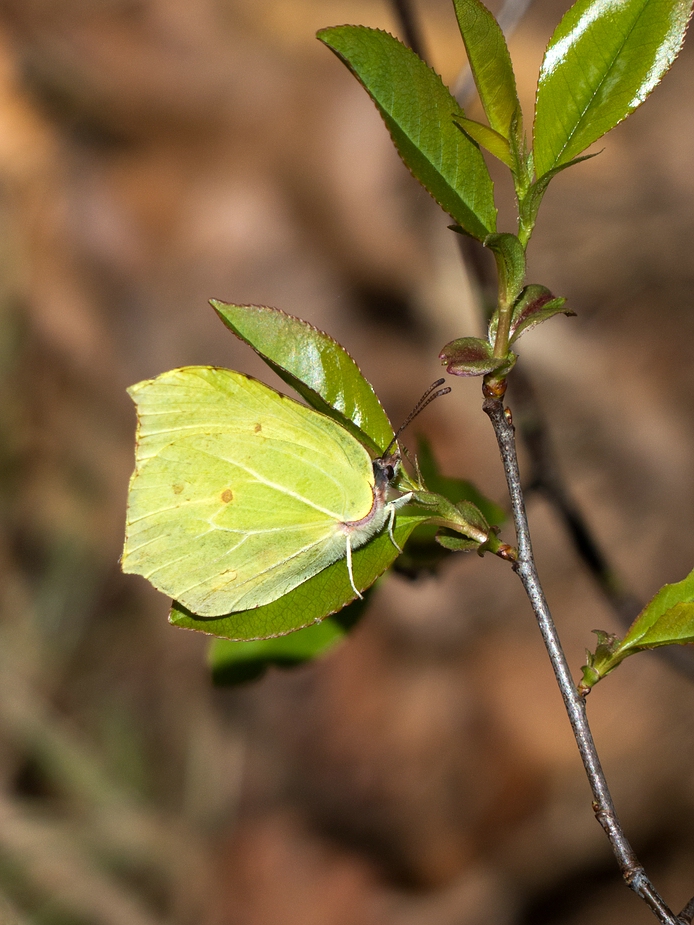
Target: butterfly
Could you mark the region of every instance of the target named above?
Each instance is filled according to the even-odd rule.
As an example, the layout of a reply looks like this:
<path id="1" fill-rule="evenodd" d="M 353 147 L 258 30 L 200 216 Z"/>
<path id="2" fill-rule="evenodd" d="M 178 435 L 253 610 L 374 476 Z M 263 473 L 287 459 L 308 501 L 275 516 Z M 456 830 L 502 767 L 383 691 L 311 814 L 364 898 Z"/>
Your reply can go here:
<path id="1" fill-rule="evenodd" d="M 142 575 L 197 616 L 210 617 L 261 607 L 281 597 L 343 557 L 352 589 L 360 597 L 352 572 L 352 553 L 387 528 L 394 546 L 393 526 L 397 510 L 412 500 L 411 491 L 392 499 L 387 496 L 401 465 L 397 437 L 417 413 L 433 399 L 451 389 L 439 389 L 441 379 L 428 390 L 384 452 L 374 460 L 364 445 L 338 422 L 242 373 L 215 367 L 198 366 L 176 369 L 130 388 L 138 413 L 136 468 L 130 483 L 123 571 Z"/>

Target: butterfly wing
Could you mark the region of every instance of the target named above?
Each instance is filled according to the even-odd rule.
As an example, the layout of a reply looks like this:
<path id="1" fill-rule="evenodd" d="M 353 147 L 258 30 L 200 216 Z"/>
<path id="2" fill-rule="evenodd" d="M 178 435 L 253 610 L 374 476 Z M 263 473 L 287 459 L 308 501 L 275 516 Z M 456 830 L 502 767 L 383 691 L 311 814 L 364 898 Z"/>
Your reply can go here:
<path id="1" fill-rule="evenodd" d="M 139 419 L 136 469 L 131 481 L 123 569 L 146 576 L 153 585 L 199 615 L 213 616 L 254 607 L 274 601 L 345 554 L 345 536 L 339 524 L 366 517 L 373 504 L 373 472 L 370 457 L 362 445 L 334 421 L 240 373 L 207 367 L 191 367 L 172 371 L 131 388 Z"/>

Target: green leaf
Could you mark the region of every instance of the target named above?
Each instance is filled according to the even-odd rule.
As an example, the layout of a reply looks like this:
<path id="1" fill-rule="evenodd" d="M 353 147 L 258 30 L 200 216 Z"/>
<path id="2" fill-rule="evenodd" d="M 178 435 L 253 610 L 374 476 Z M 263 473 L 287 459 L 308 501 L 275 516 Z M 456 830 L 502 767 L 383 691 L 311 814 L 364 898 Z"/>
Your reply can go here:
<path id="1" fill-rule="evenodd" d="M 512 64 L 503 33 L 492 13 L 478 0 L 454 0 L 455 11 L 471 69 L 486 116 L 492 129 L 508 141 L 512 132 L 522 137 L 522 119 Z"/>
<path id="2" fill-rule="evenodd" d="M 638 652 L 672 644 L 694 644 L 694 570 L 682 582 L 664 585 L 635 620 L 624 638 L 620 641 L 615 637 L 600 631 L 595 631 L 598 636 L 598 645 L 595 653 L 587 652 L 587 665 L 583 667 L 583 679 L 579 689 L 585 694 L 603 677 L 620 664 L 625 658 Z"/>
<path id="3" fill-rule="evenodd" d="M 504 164 L 513 170 L 515 166 L 515 161 L 508 142 L 504 137 L 489 127 L 472 119 L 460 118 L 454 123 L 475 142 L 483 147 Z"/>
<path id="4" fill-rule="evenodd" d="M 169 619 L 174 625 L 233 640 L 265 639 L 283 635 L 308 626 L 339 610 L 356 599 L 350 584 L 344 558 L 329 566 L 279 599 L 251 610 L 240 611 L 216 618 L 200 618 L 174 600 Z M 391 566 L 399 554 L 393 545 L 387 530 L 353 553 L 354 582 L 361 592 L 367 589 Z M 428 512 L 409 507 L 398 512 L 394 530 L 395 539 L 401 549 L 416 526 L 427 521 Z"/>
<path id="5" fill-rule="evenodd" d="M 319 31 L 317 37 L 336 53 L 357 77 L 375 102 L 407 167 L 440 205 L 471 235 L 481 240 L 496 229 L 496 212 L 493 196 L 493 184 L 479 149 L 453 124 L 465 115 L 438 75 L 412 51 L 388 33 L 360 26 L 341 26 Z"/>
<path id="6" fill-rule="evenodd" d="M 448 374 L 467 377 L 485 375 L 506 365 L 509 358 L 498 358 L 493 355 L 493 347 L 485 340 L 472 337 L 458 338 L 444 346 L 439 356 L 442 362 L 447 368 Z"/>
<path id="7" fill-rule="evenodd" d="M 418 438 L 417 455 L 417 463 L 424 483 L 429 490 L 442 495 L 454 504 L 464 501 L 468 501 L 475 505 L 482 513 L 486 521 L 490 524 L 500 526 L 508 519 L 504 509 L 481 493 L 473 484 L 465 480 L 442 475 L 429 442 L 425 437 L 421 436 Z"/>
<path id="8" fill-rule="evenodd" d="M 526 263 L 525 250 L 517 237 L 509 233 L 490 234 L 484 241 L 484 245 L 494 253 L 499 277 L 499 303 L 503 306 L 507 306 L 513 303 L 519 295 L 525 279 L 526 271 Z"/>
<path id="9" fill-rule="evenodd" d="M 681 47 L 691 11 L 691 0 L 577 0 L 555 30 L 544 57 L 538 85 L 534 131 L 534 158 L 538 177 L 571 160 L 621 121 L 643 102 L 669 69 Z"/>
<path id="10" fill-rule="evenodd" d="M 575 311 L 565 307 L 566 299 L 562 297 L 555 297 L 547 287 L 536 284 L 530 284 L 524 288 L 514 306 L 512 315 L 510 332 L 511 336 L 510 343 L 515 342 L 524 332 L 537 325 L 560 313 L 570 316 L 575 316 Z"/>
<path id="11" fill-rule="evenodd" d="M 302 320 L 275 308 L 251 305 L 237 305 L 211 300 L 211 304 L 223 322 L 238 337 L 250 346 L 282 379 L 299 393 L 312 407 L 336 420 L 380 456 L 394 436 L 392 426 L 372 387 L 348 352 L 330 336 Z"/>
<path id="12" fill-rule="evenodd" d="M 675 643 L 694 642 L 694 570 L 685 579 L 677 583 L 667 584 L 657 593 L 636 619 L 622 641 L 620 648 L 646 647 L 650 648 Z"/>
<path id="13" fill-rule="evenodd" d="M 242 683 L 260 678 L 271 664 L 278 667 L 294 667 L 324 655 L 343 639 L 345 632 L 332 616 L 294 633 L 273 639 L 236 642 L 225 639 L 216 639 L 212 644 L 208 657 L 214 684 L 219 685 L 230 685 Z"/>
<path id="14" fill-rule="evenodd" d="M 212 671 L 213 682 L 217 685 L 230 685 L 242 683 L 260 678 L 270 665 L 282 668 L 292 668 L 324 656 L 339 644 L 365 612 L 370 591 L 366 592 L 363 600 L 357 600 L 343 609 L 339 614 L 287 635 L 270 639 L 238 642 L 226 639 L 213 639 L 208 655 L 208 662 Z"/>

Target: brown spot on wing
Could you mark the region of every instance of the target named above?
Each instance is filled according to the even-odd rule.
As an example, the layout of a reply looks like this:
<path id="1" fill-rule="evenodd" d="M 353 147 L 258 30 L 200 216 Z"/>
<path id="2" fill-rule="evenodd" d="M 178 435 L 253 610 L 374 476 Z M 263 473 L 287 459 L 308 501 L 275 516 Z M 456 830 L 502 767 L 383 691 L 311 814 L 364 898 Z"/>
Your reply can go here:
<path id="1" fill-rule="evenodd" d="M 174 494 L 179 494 L 183 491 L 184 487 L 184 483 L 177 483 L 172 486 Z"/>
<path id="2" fill-rule="evenodd" d="M 256 423 L 254 427 L 254 432 L 256 433 L 260 433 L 262 430 L 262 426 L 260 423 Z"/>
<path id="3" fill-rule="evenodd" d="M 221 496 L 221 500 L 225 503 L 230 503 L 233 499 L 233 492 L 229 489 L 225 489 Z"/>

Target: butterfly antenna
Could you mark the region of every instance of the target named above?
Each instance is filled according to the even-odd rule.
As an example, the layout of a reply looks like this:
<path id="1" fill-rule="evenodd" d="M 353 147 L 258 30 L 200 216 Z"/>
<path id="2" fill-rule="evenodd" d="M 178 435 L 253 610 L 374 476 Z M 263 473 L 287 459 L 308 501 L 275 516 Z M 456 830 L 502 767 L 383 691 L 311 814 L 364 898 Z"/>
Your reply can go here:
<path id="1" fill-rule="evenodd" d="M 446 380 L 442 378 L 433 383 L 425 392 L 417 403 L 414 408 L 399 428 L 383 454 L 384 457 L 388 456 L 391 450 L 396 443 L 400 435 L 421 411 L 437 398 L 451 392 L 451 387 L 440 388 Z"/>

